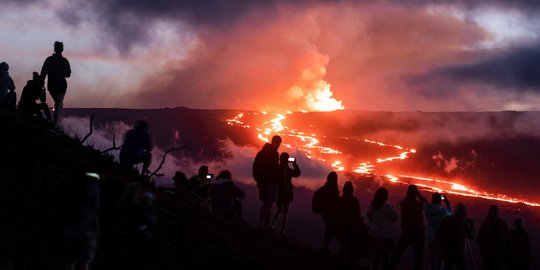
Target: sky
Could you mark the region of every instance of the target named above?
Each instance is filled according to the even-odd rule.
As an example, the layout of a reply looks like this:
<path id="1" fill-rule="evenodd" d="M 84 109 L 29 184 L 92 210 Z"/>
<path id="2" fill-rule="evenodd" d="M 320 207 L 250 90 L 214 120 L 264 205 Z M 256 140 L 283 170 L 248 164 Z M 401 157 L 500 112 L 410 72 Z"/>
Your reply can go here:
<path id="1" fill-rule="evenodd" d="M 68 80 L 68 92 L 64 103 L 66 107 L 158 108 L 184 106 L 189 108 L 289 111 L 310 111 L 342 109 L 378 111 L 467 111 L 540 110 L 540 2 L 524 0 L 506 1 L 469 0 L 451 1 L 388 0 L 384 1 L 274 0 L 229 1 L 221 0 L 92 0 L 0 0 L 3 11 L 0 21 L 0 60 L 8 63 L 19 94 L 34 70 L 39 71 L 45 58 L 52 54 L 54 41 L 64 41 L 64 55 L 71 63 L 72 75 Z"/>

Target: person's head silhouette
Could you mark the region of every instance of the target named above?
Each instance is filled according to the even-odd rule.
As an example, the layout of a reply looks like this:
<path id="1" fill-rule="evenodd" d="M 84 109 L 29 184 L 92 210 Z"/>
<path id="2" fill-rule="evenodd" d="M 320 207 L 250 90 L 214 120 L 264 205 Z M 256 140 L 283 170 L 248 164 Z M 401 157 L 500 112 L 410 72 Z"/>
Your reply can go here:
<path id="1" fill-rule="evenodd" d="M 55 41 L 54 45 L 54 49 L 55 53 L 58 53 L 59 54 L 63 52 L 64 48 L 63 43 L 59 41 Z"/>
<path id="2" fill-rule="evenodd" d="M 32 79 L 35 81 L 37 81 L 40 77 L 39 73 L 35 71 L 32 73 Z"/>
<path id="3" fill-rule="evenodd" d="M 282 152 L 280 155 L 280 164 L 286 164 L 288 163 L 289 155 L 287 152 Z"/>
<path id="4" fill-rule="evenodd" d="M 353 185 L 351 181 L 346 181 L 343 188 L 343 195 L 346 196 L 352 196 L 354 191 L 354 189 Z"/>
<path id="5" fill-rule="evenodd" d="M 271 144 L 274 146 L 276 150 L 278 149 L 282 141 L 281 137 L 277 135 L 273 136 L 271 140 Z"/>
<path id="6" fill-rule="evenodd" d="M 0 70 L 2 71 L 6 71 L 6 73 L 9 69 L 9 65 L 5 62 L 2 62 L 1 64 L 0 62 Z"/>

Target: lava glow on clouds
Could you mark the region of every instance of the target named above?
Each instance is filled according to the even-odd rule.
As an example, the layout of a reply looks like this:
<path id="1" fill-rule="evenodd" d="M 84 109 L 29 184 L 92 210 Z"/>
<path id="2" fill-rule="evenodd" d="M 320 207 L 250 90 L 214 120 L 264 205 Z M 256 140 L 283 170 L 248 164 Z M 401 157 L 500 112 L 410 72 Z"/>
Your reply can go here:
<path id="1" fill-rule="evenodd" d="M 528 1 L 458 1 L 406 1 L 336 1 L 238 1 L 98 0 L 94 1 L 74 0 L 3 0 L 4 15 L 0 19 L 0 50 L 5 52 L 0 60 L 9 62 L 18 90 L 22 88 L 34 70 L 39 70 L 45 57 L 51 53 L 54 40 L 63 40 L 73 71 L 65 104 L 70 107 L 124 107 L 147 108 L 183 106 L 201 108 L 248 109 L 282 111 L 328 111 L 337 109 L 454 111 L 459 110 L 504 110 L 513 109 L 538 110 L 540 83 L 536 77 L 540 69 L 538 31 L 540 27 L 539 5 Z"/>

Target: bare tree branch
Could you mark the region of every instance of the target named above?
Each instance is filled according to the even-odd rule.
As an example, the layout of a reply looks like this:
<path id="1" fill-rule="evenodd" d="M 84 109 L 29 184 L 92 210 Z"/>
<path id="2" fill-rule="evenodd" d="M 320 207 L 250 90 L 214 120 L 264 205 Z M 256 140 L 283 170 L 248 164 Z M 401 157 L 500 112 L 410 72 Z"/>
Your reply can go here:
<path id="1" fill-rule="evenodd" d="M 157 172 L 162 169 L 162 167 L 165 161 L 167 154 L 168 154 L 173 151 L 176 151 L 186 149 L 191 150 L 191 148 L 187 146 L 181 146 L 183 147 L 174 148 L 170 148 L 172 149 L 167 150 L 163 156 L 162 160 L 157 169 L 148 176 L 148 177 L 150 180 L 152 176 L 157 175 L 158 175 Z"/>
<path id="2" fill-rule="evenodd" d="M 90 125 L 90 130 L 88 134 L 82 139 L 80 143 L 83 144 L 84 144 L 85 141 L 92 135 L 93 131 L 93 122 L 95 115 L 96 114 L 92 114 L 90 118 L 89 127 Z"/>
<path id="3" fill-rule="evenodd" d="M 120 150 L 121 148 L 116 146 L 115 137 L 116 139 L 116 134 L 113 134 L 113 145 L 112 147 L 105 150 L 100 153 L 105 154 L 111 151 L 116 150 Z"/>

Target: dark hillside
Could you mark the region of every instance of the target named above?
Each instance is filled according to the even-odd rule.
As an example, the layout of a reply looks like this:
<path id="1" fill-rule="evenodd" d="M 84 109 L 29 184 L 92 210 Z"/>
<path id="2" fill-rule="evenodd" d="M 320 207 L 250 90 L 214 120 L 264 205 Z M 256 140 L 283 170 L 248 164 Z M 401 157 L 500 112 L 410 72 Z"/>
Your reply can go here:
<path id="1" fill-rule="evenodd" d="M 0 121 L 3 127 L 0 131 L 0 237 L 0 269 L 19 269 L 62 269 L 62 233 L 63 218 L 72 203 L 74 190 L 80 180 L 79 174 L 85 169 L 100 172 L 107 179 L 101 184 L 100 233 L 97 255 L 90 269 L 125 269 L 128 262 L 133 259 L 125 253 L 129 247 L 126 230 L 121 221 L 124 213 L 118 210 L 117 201 L 126 183 L 136 181 L 135 177 L 124 171 L 111 159 L 88 147 L 83 147 L 77 139 L 70 138 L 59 132 L 52 132 L 37 119 L 24 117 L 14 113 L 0 110 Z M 156 190 L 158 226 L 150 243 L 148 269 L 331 269 L 330 259 L 298 242 L 288 241 L 261 232 L 244 223 L 223 220 L 208 214 L 178 208 L 163 191 Z"/>

